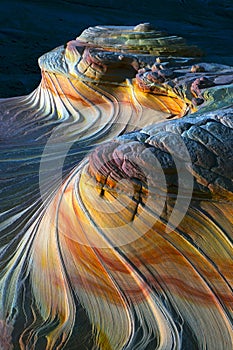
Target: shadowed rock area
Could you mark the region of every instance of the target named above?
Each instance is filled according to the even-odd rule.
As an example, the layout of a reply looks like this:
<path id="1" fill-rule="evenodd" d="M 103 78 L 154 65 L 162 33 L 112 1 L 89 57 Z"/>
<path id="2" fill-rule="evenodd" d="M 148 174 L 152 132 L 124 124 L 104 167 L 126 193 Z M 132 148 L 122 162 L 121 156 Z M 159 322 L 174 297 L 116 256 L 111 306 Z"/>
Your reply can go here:
<path id="1" fill-rule="evenodd" d="M 82 350 L 87 349 L 110 350 L 156 349 L 171 350 L 210 349 L 231 350 L 233 345 L 231 316 L 232 294 L 232 258 L 233 170 L 232 144 L 233 116 L 233 69 L 230 64 L 206 62 L 194 39 L 190 44 L 177 33 L 172 35 L 148 21 L 128 26 L 100 25 L 90 27 L 62 45 L 40 56 L 38 61 L 41 72 L 41 80 L 37 87 L 26 95 L 0 99 L 0 188 L 1 194 L 0 233 L 0 349 Z M 222 9 L 231 11 L 227 1 L 220 6 L 214 1 L 197 1 L 189 8 L 190 1 L 181 1 L 178 7 L 190 10 L 202 5 L 199 13 L 192 18 L 203 19 L 202 14 L 212 6 L 216 6 L 220 23 Z M 89 1 L 84 4 L 60 1 L 57 6 L 76 8 L 86 8 L 109 13 L 122 12 L 121 3 L 94 5 Z M 172 1 L 168 1 L 167 20 L 170 25 L 174 20 Z M 25 15 L 31 6 L 25 3 Z M 149 11 L 143 4 L 142 11 Z"/>

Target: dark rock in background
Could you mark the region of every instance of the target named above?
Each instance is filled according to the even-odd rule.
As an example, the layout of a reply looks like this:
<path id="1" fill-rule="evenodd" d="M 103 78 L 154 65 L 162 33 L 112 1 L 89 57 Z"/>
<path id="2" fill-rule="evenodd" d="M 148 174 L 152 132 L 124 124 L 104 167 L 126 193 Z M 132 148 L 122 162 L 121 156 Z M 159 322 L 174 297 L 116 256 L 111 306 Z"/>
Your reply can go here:
<path id="1" fill-rule="evenodd" d="M 2 0 L 0 4 L 0 97 L 13 96 L 27 94 L 37 86 L 40 80 L 40 71 L 36 60 L 44 53 L 78 36 L 82 30 L 90 26 L 99 24 L 132 25 L 144 22 L 150 22 L 159 29 L 167 31 L 172 34 L 183 36 L 190 44 L 198 45 L 205 53 L 205 61 L 214 62 L 233 65 L 233 50 L 232 46 L 233 28 L 233 2 L 229 0 L 222 1 L 212 0 L 184 0 L 176 1 L 170 0 L 156 1 L 148 1 L 101 0 L 97 2 L 93 0 L 79 1 L 50 1 Z"/>

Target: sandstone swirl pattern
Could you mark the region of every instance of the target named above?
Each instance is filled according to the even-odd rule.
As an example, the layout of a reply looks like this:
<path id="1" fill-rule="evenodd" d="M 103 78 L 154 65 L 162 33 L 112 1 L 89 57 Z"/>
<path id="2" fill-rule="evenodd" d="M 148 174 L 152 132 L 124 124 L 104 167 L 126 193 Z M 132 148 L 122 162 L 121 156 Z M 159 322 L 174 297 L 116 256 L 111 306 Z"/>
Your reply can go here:
<path id="1" fill-rule="evenodd" d="M 157 31 L 147 23 L 131 27 L 99 26 L 85 30 L 78 38 L 46 54 L 39 59 L 42 75 L 41 84 L 31 95 L 0 100 L 0 150 L 1 154 L 0 173 L 1 198 L 0 275 L 0 349 L 114 349 L 148 349 L 200 349 L 231 350 L 233 345 L 232 314 L 232 298 L 233 156 L 233 68 L 225 65 L 202 63 L 198 48 L 187 46 L 183 39 Z"/>

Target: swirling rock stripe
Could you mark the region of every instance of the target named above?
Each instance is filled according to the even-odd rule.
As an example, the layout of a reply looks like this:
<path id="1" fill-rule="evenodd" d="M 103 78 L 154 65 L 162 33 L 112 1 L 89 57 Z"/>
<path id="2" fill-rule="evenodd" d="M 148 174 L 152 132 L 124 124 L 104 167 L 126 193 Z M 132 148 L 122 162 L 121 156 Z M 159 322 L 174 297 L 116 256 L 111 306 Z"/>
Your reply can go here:
<path id="1" fill-rule="evenodd" d="M 201 54 L 196 48 L 188 47 L 182 39 L 155 30 L 148 24 L 141 24 L 135 27 L 97 27 L 89 29 L 76 39 L 42 56 L 38 61 L 42 71 L 42 81 L 38 88 L 28 96 L 0 100 L 1 175 L 0 304 L 0 347 L 9 350 L 15 346 L 21 349 L 68 349 L 77 348 L 82 327 L 78 316 L 82 307 L 87 314 L 90 324 L 83 329 L 86 346 L 80 340 L 80 348 L 119 349 L 232 349 L 232 343 L 232 205 L 232 67 L 201 63 L 197 65 L 194 60 L 176 56 Z M 192 198 L 185 217 L 175 228 L 170 221 L 179 192 L 178 186 L 183 185 L 184 194 L 190 189 L 178 179 L 182 171 L 190 172 L 194 180 Z M 57 181 L 54 163 L 63 161 L 63 146 L 73 145 L 64 172 L 66 177 L 62 185 Z M 41 158 L 45 158 L 47 167 L 40 170 L 49 177 L 43 177 L 44 195 L 42 206 L 40 195 L 39 170 Z M 186 117 L 157 125 L 159 121 L 183 116 L 194 112 L 193 117 Z M 190 155 L 187 161 L 179 142 L 181 138 Z M 82 160 L 90 149 L 99 145 L 89 156 Z M 182 167 L 177 171 L 177 158 Z M 91 343 L 85 337 L 90 336 Z"/>
<path id="2" fill-rule="evenodd" d="M 233 187 L 229 188 L 227 168 L 225 190 L 221 192 L 218 187 L 208 186 L 208 181 L 195 177 L 194 196 L 184 219 L 177 228 L 168 233 L 166 229 L 175 199 L 167 197 L 165 208 L 160 214 L 161 198 L 161 187 L 154 168 L 150 194 L 146 186 L 143 169 L 150 165 L 143 162 L 142 152 L 150 145 L 153 153 L 157 152 L 163 168 L 167 163 L 167 151 L 169 144 L 155 145 L 156 134 L 164 132 L 163 127 L 157 125 L 149 135 L 144 131 L 120 138 L 114 142 L 99 146 L 95 151 L 74 170 L 46 210 L 36 229 L 36 239 L 31 250 L 30 276 L 37 307 L 43 316 L 44 322 L 53 322 L 59 316 L 59 324 L 54 332 L 49 335 L 48 349 L 53 348 L 60 333 L 68 336 L 74 323 L 76 298 L 81 302 L 95 328 L 96 342 L 101 349 L 143 349 L 152 348 L 163 349 L 184 348 L 186 338 L 193 348 L 201 349 L 206 348 L 231 349 L 232 340 L 231 309 L 233 300 L 232 295 L 232 217 L 233 211 L 232 200 Z M 166 124 L 166 132 L 183 130 L 182 137 L 193 146 L 192 139 L 187 133 L 195 122 L 195 118 L 183 118 L 179 123 L 173 122 Z M 198 126 L 204 130 L 208 119 L 221 131 L 223 124 L 221 118 L 203 117 Z M 233 147 L 231 135 L 224 140 L 224 147 L 229 150 Z M 132 168 L 123 166 L 127 159 L 140 159 L 141 163 L 131 163 Z M 199 164 L 198 151 L 192 159 L 193 165 L 205 167 L 209 164 Z M 226 164 L 227 152 L 218 154 L 221 163 Z M 225 123 L 232 126 L 232 115 L 226 113 Z M 124 244 L 126 231 L 131 243 Z M 203 191 L 209 194 L 209 200 L 203 198 Z M 132 177 L 136 183 L 135 187 L 130 187 Z M 216 169 L 210 169 L 216 174 L 220 175 Z M 153 200 L 147 203 L 149 194 Z M 216 196 L 222 200 L 215 202 Z M 122 183 L 122 178 L 129 182 Z M 197 145 L 201 142 L 196 140 Z"/>

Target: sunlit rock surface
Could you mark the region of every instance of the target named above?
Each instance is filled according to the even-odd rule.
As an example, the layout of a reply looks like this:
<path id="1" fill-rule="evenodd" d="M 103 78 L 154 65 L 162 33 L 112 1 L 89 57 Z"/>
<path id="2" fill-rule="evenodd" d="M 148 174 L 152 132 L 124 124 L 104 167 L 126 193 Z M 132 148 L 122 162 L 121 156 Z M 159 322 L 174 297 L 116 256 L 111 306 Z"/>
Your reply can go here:
<path id="1" fill-rule="evenodd" d="M 38 88 L 29 95 L 0 100 L 0 149 L 1 153 L 0 176 L 1 203 L 0 272 L 0 345 L 3 349 L 146 349 L 232 349 L 232 236 L 233 110 L 232 106 L 233 68 L 226 65 L 202 62 L 200 49 L 187 45 L 182 38 L 166 34 L 153 28 L 149 23 L 142 23 L 132 27 L 99 26 L 89 28 L 76 38 L 39 58 L 42 80 Z"/>

